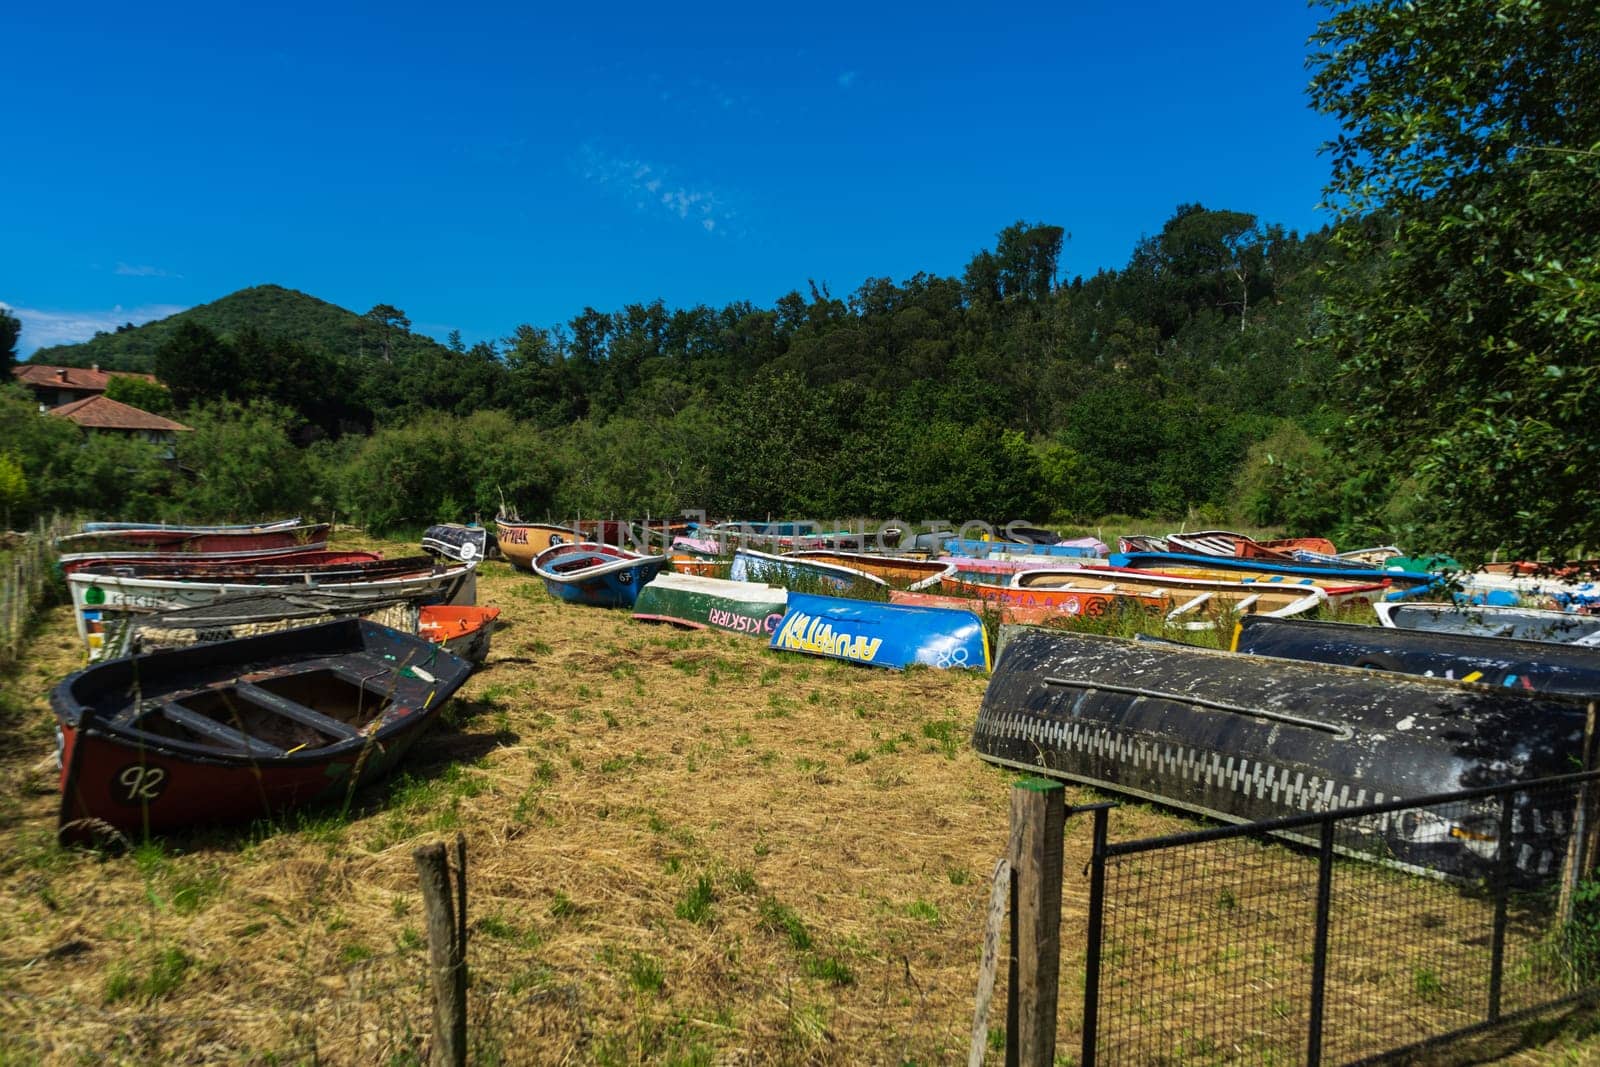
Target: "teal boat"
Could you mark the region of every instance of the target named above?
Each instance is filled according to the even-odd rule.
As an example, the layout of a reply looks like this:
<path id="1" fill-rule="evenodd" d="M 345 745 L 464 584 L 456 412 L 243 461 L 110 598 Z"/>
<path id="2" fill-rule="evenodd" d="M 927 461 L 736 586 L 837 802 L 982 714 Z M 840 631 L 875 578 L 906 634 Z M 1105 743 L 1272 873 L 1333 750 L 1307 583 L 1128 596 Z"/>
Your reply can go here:
<path id="1" fill-rule="evenodd" d="M 647 621 L 665 622 L 696 629 L 714 629 L 769 638 L 787 609 L 787 590 L 753 582 L 733 581 L 670 572 L 660 574 L 642 589 L 634 606 L 633 618 Z"/>
<path id="2" fill-rule="evenodd" d="M 802 582 L 814 582 L 841 592 L 847 592 L 862 586 L 875 586 L 887 589 L 889 584 L 877 576 L 852 567 L 795 556 L 779 556 L 741 547 L 735 554 L 730 570 L 730 578 L 739 581 L 773 582 L 789 584 L 798 580 Z"/>

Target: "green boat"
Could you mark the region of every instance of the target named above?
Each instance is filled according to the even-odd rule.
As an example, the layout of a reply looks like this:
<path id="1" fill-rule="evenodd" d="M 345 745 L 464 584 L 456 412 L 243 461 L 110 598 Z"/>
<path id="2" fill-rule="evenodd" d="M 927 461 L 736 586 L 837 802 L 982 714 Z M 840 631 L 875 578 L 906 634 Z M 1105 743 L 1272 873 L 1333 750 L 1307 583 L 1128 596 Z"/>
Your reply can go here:
<path id="1" fill-rule="evenodd" d="M 668 572 L 660 574 L 640 590 L 634 609 L 634 619 L 665 622 L 696 629 L 716 629 L 769 639 L 786 611 L 788 594 L 786 590 L 759 583 L 727 580 Z"/>

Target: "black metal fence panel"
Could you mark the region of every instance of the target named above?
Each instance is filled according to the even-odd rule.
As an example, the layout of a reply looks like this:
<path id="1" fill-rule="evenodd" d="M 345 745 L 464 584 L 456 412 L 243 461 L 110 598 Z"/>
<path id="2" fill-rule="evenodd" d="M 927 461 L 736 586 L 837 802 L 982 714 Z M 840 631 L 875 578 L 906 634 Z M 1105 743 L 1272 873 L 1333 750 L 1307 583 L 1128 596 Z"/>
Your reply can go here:
<path id="1" fill-rule="evenodd" d="M 1600 993 L 1600 882 L 1579 875 L 1592 869 L 1600 773 L 1547 779 L 1160 838 L 1110 842 L 1106 811 L 1097 811 L 1084 1022 L 1084 1064 L 1367 1063 L 1455 1039 L 1522 1015 Z"/>

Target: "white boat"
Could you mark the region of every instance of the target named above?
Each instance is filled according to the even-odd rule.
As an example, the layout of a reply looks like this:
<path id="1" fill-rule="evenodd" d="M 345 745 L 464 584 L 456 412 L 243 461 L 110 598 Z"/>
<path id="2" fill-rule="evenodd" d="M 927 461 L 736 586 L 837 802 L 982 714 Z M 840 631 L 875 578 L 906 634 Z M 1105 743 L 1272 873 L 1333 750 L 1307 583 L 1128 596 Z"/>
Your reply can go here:
<path id="1" fill-rule="evenodd" d="M 1275 586 L 1263 583 L 1232 582 L 1193 578 L 1184 578 L 1156 573 L 1085 569 L 1080 571 L 1044 570 L 1022 571 L 1012 578 L 1011 587 L 1019 589 L 1045 589 L 1092 594 L 1132 594 L 1161 597 L 1170 604 L 1165 620 L 1188 630 L 1213 630 L 1221 619 L 1243 614 L 1261 614 L 1277 617 L 1289 617 L 1315 610 L 1328 603 L 1328 593 L 1318 586 Z"/>
<path id="2" fill-rule="evenodd" d="M 170 577 L 133 577 L 85 570 L 67 576 L 78 633 L 93 661 L 107 644 L 107 634 L 115 635 L 128 616 L 211 604 L 219 600 L 290 591 L 312 592 L 329 597 L 350 596 L 366 602 L 375 599 L 402 599 L 422 603 L 473 605 L 476 599 L 475 563 L 442 568 L 438 567 L 398 577 L 364 581 L 343 579 L 321 582 L 309 577 L 301 582 L 221 582 Z"/>
<path id="3" fill-rule="evenodd" d="M 1497 637 L 1589 646 L 1600 646 L 1600 616 L 1520 607 L 1458 605 L 1440 602 L 1396 602 L 1374 604 L 1381 625 L 1393 628 Z"/>

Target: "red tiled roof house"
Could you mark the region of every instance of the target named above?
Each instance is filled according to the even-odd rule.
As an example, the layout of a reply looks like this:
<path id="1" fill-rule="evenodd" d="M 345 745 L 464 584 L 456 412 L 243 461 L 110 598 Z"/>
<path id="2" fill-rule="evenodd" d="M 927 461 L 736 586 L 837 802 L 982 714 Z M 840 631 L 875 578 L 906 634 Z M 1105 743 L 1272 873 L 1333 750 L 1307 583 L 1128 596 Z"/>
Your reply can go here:
<path id="1" fill-rule="evenodd" d="M 51 366 L 22 363 L 12 367 L 12 374 L 19 383 L 31 389 L 42 406 L 50 409 L 105 393 L 110 381 L 116 377 L 134 377 L 156 382 L 154 375 L 119 371 L 101 371 L 97 364 L 89 368 Z"/>
<path id="2" fill-rule="evenodd" d="M 191 427 L 101 395 L 92 395 L 49 410 L 46 415 L 68 419 L 89 433 L 115 433 L 138 437 L 164 447 L 166 458 L 171 458 L 177 432 L 191 432 Z"/>

